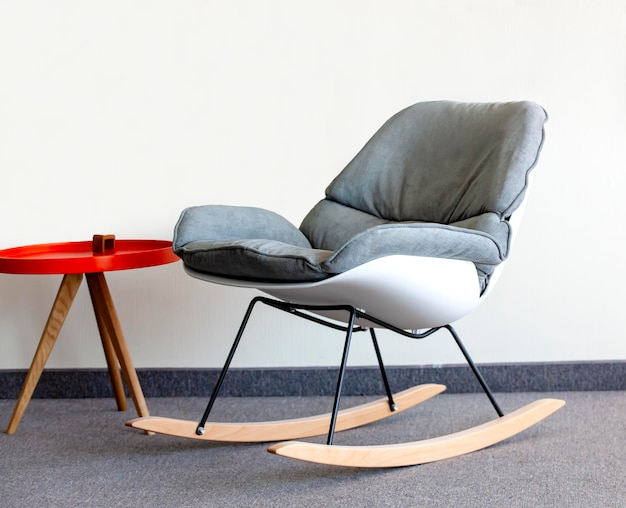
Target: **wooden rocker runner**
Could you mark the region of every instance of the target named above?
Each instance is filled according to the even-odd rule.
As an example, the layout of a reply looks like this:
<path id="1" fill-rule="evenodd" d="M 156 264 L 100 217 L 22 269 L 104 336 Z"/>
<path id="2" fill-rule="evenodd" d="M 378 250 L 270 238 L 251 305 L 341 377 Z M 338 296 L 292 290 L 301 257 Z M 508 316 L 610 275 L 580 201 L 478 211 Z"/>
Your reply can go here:
<path id="1" fill-rule="evenodd" d="M 269 452 L 296 459 L 332 465 L 358 467 L 394 467 L 432 462 L 479 450 L 504 440 L 532 426 L 562 407 L 563 400 L 541 399 L 505 416 L 451 324 L 471 312 L 491 291 L 509 255 L 512 241 L 521 217 L 524 199 L 544 140 L 545 110 L 531 102 L 493 103 L 464 103 L 440 101 L 411 105 L 388 120 L 326 189 L 326 196 L 306 216 L 299 228 L 273 212 L 257 208 L 210 205 L 185 209 L 176 225 L 173 246 L 189 275 L 216 284 L 257 289 L 275 298 L 257 297 L 251 301 L 202 418 L 196 422 L 148 416 L 127 422 L 129 426 L 147 431 L 196 439 L 252 442 L 302 439 L 328 432 L 326 444 L 292 441 L 270 445 Z M 214 423 L 207 420 L 253 309 L 258 302 L 324 326 L 346 332 L 332 411 L 325 415 L 276 422 Z M 421 385 L 393 395 L 385 371 L 376 333 L 377 328 L 389 329 L 410 339 L 423 339 L 445 328 L 453 337 L 497 413 L 497 419 L 457 433 L 417 442 L 370 446 L 334 446 L 334 432 L 369 424 L 423 402 L 446 389 L 440 385 Z M 369 330 L 387 398 L 345 410 L 338 410 L 352 334 Z"/>
<path id="2" fill-rule="evenodd" d="M 322 415 L 278 421 L 264 422 L 221 423 L 215 422 L 203 425 L 203 432 L 197 433 L 198 422 L 158 417 L 137 418 L 126 423 L 129 426 L 163 434 L 200 440 L 234 442 L 265 442 L 305 438 L 325 434 L 329 429 L 332 413 Z M 335 431 L 347 430 L 385 418 L 390 415 L 410 408 L 444 391 L 446 387 L 436 384 L 429 384 L 411 388 L 397 394 L 394 398 L 398 408 L 392 413 L 386 398 L 338 412 Z"/>

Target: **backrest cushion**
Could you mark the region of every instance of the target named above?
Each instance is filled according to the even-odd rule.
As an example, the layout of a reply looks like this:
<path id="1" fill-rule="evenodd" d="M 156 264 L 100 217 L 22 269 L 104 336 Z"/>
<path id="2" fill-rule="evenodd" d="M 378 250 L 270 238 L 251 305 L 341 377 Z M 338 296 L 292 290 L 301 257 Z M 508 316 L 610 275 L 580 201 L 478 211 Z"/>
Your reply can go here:
<path id="1" fill-rule="evenodd" d="M 543 140 L 543 124 L 548 116 L 540 106 L 531 102 L 491 103 L 461 103 L 449 101 L 417 103 L 401 111 L 387 121 L 328 187 L 325 194 L 328 199 L 385 220 L 398 221 L 420 221 L 444 224 L 450 224 L 490 212 L 506 218 L 517 208 L 523 199 L 528 171 L 535 165 Z"/>

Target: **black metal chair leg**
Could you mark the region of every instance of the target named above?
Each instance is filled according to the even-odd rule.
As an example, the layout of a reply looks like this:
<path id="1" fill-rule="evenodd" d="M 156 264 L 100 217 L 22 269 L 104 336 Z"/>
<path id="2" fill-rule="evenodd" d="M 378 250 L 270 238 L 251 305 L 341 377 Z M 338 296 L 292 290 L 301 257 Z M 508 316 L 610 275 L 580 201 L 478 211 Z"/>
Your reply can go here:
<path id="1" fill-rule="evenodd" d="M 397 410 L 397 406 L 394 401 L 392 392 L 389 384 L 377 339 L 374 329 L 370 327 L 370 333 L 377 358 L 378 363 L 385 389 L 388 399 L 389 407 L 392 412 Z"/>
<path id="2" fill-rule="evenodd" d="M 196 431 L 197 435 L 204 435 L 204 427 L 214 404 L 225 377 L 233 358 L 250 316 L 255 305 L 260 299 L 260 296 L 252 300 L 249 305 L 238 332 L 225 363 L 219 376 L 203 415 L 201 420 L 198 425 Z"/>
<path id="3" fill-rule="evenodd" d="M 468 353 L 455 330 L 451 325 L 444 326 L 451 334 L 472 370 L 474 374 L 481 386 L 497 413 L 501 417 L 505 415 L 496 401 L 494 396 L 479 370 Z"/>
<path id="4" fill-rule="evenodd" d="M 327 445 L 332 445 L 333 441 L 342 388 L 343 384 L 351 340 L 356 313 L 355 309 L 350 310 L 350 318 L 347 330 L 342 360 L 339 372 L 335 395 L 329 430 L 327 441 Z"/>

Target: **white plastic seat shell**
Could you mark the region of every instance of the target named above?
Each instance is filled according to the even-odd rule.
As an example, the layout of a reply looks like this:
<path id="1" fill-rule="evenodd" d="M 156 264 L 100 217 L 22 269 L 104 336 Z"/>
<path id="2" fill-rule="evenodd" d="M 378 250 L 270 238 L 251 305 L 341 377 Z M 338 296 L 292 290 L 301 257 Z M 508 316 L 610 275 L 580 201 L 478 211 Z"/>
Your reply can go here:
<path id="1" fill-rule="evenodd" d="M 186 272 L 195 278 L 223 285 L 256 289 L 287 302 L 308 305 L 350 305 L 399 328 L 409 330 L 437 327 L 456 321 L 470 312 L 481 300 L 475 265 L 469 261 L 416 256 L 394 255 L 379 258 L 322 281 L 307 283 L 277 283 L 240 280 L 215 276 L 185 267 Z M 334 311 L 323 315 L 339 321 L 348 321 L 348 312 Z M 370 322 L 359 322 L 365 326 L 378 326 Z"/>

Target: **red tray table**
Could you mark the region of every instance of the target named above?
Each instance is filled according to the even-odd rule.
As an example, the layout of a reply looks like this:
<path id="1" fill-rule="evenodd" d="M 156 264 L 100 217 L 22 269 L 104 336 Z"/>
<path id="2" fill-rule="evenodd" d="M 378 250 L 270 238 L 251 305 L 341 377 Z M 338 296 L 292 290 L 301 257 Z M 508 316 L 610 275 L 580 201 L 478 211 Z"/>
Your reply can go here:
<path id="1" fill-rule="evenodd" d="M 171 242 L 160 240 L 116 240 L 114 235 L 94 235 L 93 241 L 45 244 L 13 248 L 0 251 L 0 273 L 17 274 L 62 274 L 63 278 L 36 351 L 22 388 L 6 433 L 15 433 L 33 393 L 84 276 L 86 278 L 118 409 L 122 411 L 127 410 L 122 375 L 139 416 L 150 416 L 131 358 L 104 274 L 109 271 L 134 269 L 161 265 L 178 261 L 178 257 L 172 251 Z"/>

